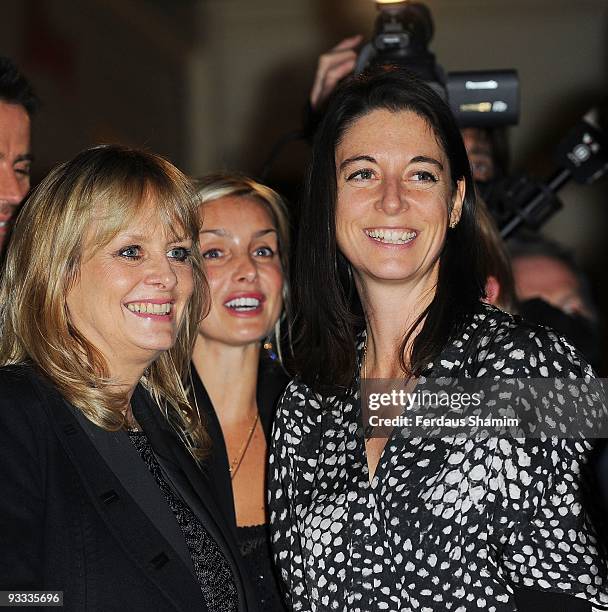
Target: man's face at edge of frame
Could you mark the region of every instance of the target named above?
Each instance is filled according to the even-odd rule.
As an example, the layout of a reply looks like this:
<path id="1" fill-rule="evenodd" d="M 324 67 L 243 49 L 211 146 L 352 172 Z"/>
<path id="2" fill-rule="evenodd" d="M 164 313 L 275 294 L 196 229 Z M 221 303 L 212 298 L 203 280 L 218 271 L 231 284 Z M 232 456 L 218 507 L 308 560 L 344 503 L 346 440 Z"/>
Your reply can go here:
<path id="1" fill-rule="evenodd" d="M 27 194 L 30 187 L 30 167 L 31 163 L 30 142 L 30 118 L 24 107 L 18 104 L 13 104 L 0 100 L 0 253 L 10 230 L 10 223 L 18 209 L 19 205 Z"/>

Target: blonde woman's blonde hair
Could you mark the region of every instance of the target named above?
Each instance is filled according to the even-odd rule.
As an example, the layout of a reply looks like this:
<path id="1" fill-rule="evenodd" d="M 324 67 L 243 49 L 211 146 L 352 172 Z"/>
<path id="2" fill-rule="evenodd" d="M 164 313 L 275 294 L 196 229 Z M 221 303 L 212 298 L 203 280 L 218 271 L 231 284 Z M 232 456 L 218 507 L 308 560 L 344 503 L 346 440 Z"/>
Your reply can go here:
<path id="1" fill-rule="evenodd" d="M 191 259 L 194 288 L 173 348 L 162 353 L 145 371 L 141 381 L 151 394 L 169 422 L 195 457 L 203 457 L 208 447 L 208 438 L 197 413 L 190 405 L 183 385 L 199 323 L 208 304 L 208 292 L 198 248 L 199 219 L 198 206 L 189 179 L 165 159 L 153 154 L 115 145 L 104 145 L 87 150 L 53 170 L 30 195 L 19 213 L 7 252 L 0 284 L 0 365 L 30 362 L 51 382 L 68 401 L 99 427 L 113 431 L 125 426 L 124 412 L 129 403 L 126 394 L 110 377 L 108 365 L 100 352 L 73 324 L 66 303 L 66 296 L 78 278 L 84 251 L 105 246 L 147 207 L 152 208 L 169 234 L 179 240 L 193 239 Z M 84 244 L 94 218 L 96 234 Z"/>
<path id="2" fill-rule="evenodd" d="M 290 247 L 290 232 L 289 217 L 286 202 L 275 190 L 244 175 L 233 173 L 215 173 L 193 180 L 199 203 L 202 205 L 224 197 L 242 197 L 251 198 L 261 203 L 269 214 L 277 232 L 279 256 L 283 277 L 283 314 L 276 323 L 274 331 L 275 342 L 279 359 L 283 363 L 283 353 L 281 345 L 281 321 L 286 318 L 290 310 L 289 271 Z"/>

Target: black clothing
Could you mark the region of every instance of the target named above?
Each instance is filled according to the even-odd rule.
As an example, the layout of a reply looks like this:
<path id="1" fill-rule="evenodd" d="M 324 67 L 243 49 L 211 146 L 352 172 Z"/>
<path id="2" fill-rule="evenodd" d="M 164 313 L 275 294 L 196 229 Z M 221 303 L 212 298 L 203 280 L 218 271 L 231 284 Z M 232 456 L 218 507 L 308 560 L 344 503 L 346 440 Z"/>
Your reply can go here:
<path id="1" fill-rule="evenodd" d="M 237 539 L 242 557 L 249 574 L 257 585 L 260 598 L 260 604 L 263 610 L 280 612 L 285 610 L 283 600 L 278 585 L 269 539 L 269 529 L 267 524 L 262 524 L 237 528 Z"/>
<path id="2" fill-rule="evenodd" d="M 232 612 L 237 610 L 238 598 L 234 581 L 230 567 L 214 540 L 209 535 L 204 526 L 190 509 L 173 490 L 162 474 L 162 469 L 157 461 L 152 448 L 144 432 L 138 431 L 128 431 L 129 438 L 146 464 L 160 489 L 182 532 L 191 557 L 196 577 L 201 588 L 209 612 Z"/>
<path id="3" fill-rule="evenodd" d="M 587 440 L 551 437 L 543 439 L 460 436 L 401 436 L 396 428 L 386 444 L 370 484 L 358 389 L 349 390 L 344 396 L 322 397 L 296 378 L 288 387 L 277 412 L 269 465 L 270 521 L 274 553 L 293 611 L 348 610 L 352 612 L 389 611 L 451 611 L 492 610 L 498 612 L 526 609 L 534 595 L 529 589 L 554 592 L 543 602 L 551 607 L 556 596 L 562 603 L 572 594 L 599 605 L 608 603 L 608 581 L 606 563 L 599 553 L 593 528 L 581 502 L 581 471 L 591 446 Z M 421 375 L 416 388 L 423 388 L 427 380 L 455 377 L 500 379 L 561 378 L 594 378 L 593 372 L 566 341 L 547 329 L 522 324 L 497 309 L 483 305 Z M 554 391 L 558 401 L 570 401 L 571 386 Z M 360 359 L 365 338 L 358 345 Z"/>
<path id="4" fill-rule="evenodd" d="M 212 440 L 212 450 L 204 465 L 205 469 L 218 492 L 218 503 L 221 507 L 226 521 L 232 528 L 241 549 L 249 553 L 243 556 L 251 578 L 256 584 L 262 610 L 270 612 L 280 612 L 284 610 L 269 546 L 268 525 L 254 526 L 255 530 L 263 526 L 264 537 L 250 539 L 251 532 L 237 528 L 228 457 L 220 423 L 210 399 L 193 365 L 191 371 L 192 388 L 195 400 Z M 261 357 L 257 386 L 257 404 L 263 429 L 269 446 L 272 425 L 277 402 L 289 379 L 279 365 L 265 356 Z"/>
<path id="5" fill-rule="evenodd" d="M 55 388 L 30 365 L 0 367 L 0 533 L 0 589 L 63 590 L 65 611 L 178 611 L 207 610 L 182 532 L 157 485 L 124 431 L 108 432 L 96 426 L 62 398 Z M 230 566 L 237 591 L 240 612 L 258 610 L 257 601 L 247 581 L 231 530 L 226 526 L 214 500 L 216 493 L 143 388 L 138 387 L 132 398 L 132 411 L 151 443 L 164 476 L 204 526 Z"/>
<path id="6" fill-rule="evenodd" d="M 550 327 L 563 336 L 581 352 L 587 362 L 597 369 L 601 361 L 601 346 L 598 325 L 586 317 L 576 314 L 568 314 L 539 298 L 534 298 L 520 303 L 519 312 L 523 319 L 531 323 Z"/>

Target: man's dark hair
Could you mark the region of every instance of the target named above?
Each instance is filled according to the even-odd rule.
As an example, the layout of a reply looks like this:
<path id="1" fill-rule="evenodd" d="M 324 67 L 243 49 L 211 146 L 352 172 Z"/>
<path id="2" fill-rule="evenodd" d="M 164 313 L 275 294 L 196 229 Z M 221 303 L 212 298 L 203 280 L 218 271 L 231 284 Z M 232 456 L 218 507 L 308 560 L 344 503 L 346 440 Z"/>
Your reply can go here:
<path id="1" fill-rule="evenodd" d="M 11 59 L 7 57 L 0 56 L 0 100 L 6 103 L 20 105 L 25 109 L 30 117 L 37 111 L 39 105 L 39 101 L 30 84 Z"/>
<path id="2" fill-rule="evenodd" d="M 293 286 L 297 328 L 295 370 L 308 385 L 350 385 L 356 366 L 355 336 L 364 325 L 349 263 L 339 250 L 336 241 L 336 202 L 337 196 L 335 150 L 345 132 L 355 121 L 377 109 L 393 112 L 410 111 L 425 119 L 448 159 L 453 191 L 457 188 L 457 180 L 464 179 L 466 190 L 461 217 L 457 225 L 448 231 L 440 261 L 436 293 L 432 302 L 407 332 L 401 344 L 401 367 L 409 374 L 419 375 L 423 368 L 438 355 L 459 323 L 478 307 L 485 283 L 478 254 L 479 232 L 476 221 L 476 196 L 467 155 L 459 129 L 449 108 L 431 88 L 412 75 L 400 70 L 378 69 L 346 80 L 333 93 L 315 137 L 299 228 L 299 239 L 296 244 L 294 280 Z M 414 341 L 410 364 L 405 364 L 405 348 L 414 331 L 424 321 L 422 328 Z"/>
<path id="3" fill-rule="evenodd" d="M 576 278 L 579 284 L 579 291 L 584 304 L 592 316 L 593 320 L 597 320 L 598 316 L 597 309 L 588 277 L 578 264 L 572 252 L 562 245 L 537 232 L 529 231 L 520 231 L 515 237 L 508 241 L 507 245 L 512 261 L 518 258 L 531 257 L 545 257 L 556 261 L 564 265 Z"/>

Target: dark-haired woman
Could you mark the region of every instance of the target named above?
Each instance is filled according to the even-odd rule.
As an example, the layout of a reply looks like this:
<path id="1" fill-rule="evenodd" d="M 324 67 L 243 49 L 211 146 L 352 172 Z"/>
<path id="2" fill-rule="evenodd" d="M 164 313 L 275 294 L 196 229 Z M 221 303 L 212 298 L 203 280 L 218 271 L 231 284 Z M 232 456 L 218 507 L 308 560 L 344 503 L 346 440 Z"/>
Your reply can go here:
<path id="1" fill-rule="evenodd" d="M 592 525 L 581 503 L 581 472 L 590 445 L 583 439 L 514 439 L 498 444 L 497 438 L 405 436 L 396 428 L 387 436 L 367 435 L 358 392 L 360 379 L 401 379 L 410 391 L 422 387 L 432 378 L 593 378 L 593 373 L 571 346 L 548 330 L 526 326 L 499 310 L 482 303 L 484 280 L 479 268 L 474 189 L 461 136 L 447 106 L 424 83 L 397 71 L 385 71 L 347 82 L 335 92 L 316 137 L 295 262 L 294 289 L 301 325 L 298 376 L 288 387 L 277 416 L 270 459 L 270 505 L 275 557 L 293 610 L 427 610 L 538 610 L 560 605 L 569 610 L 590 610 L 591 603 L 607 604 L 605 564 L 599 553 Z M 575 402 L 566 386 L 557 394 L 561 402 Z"/>

